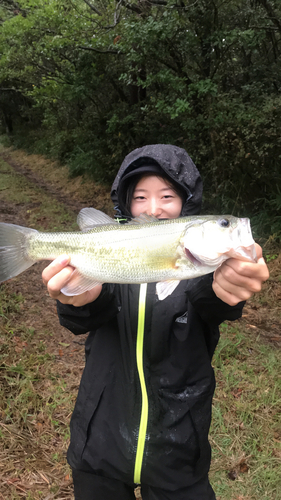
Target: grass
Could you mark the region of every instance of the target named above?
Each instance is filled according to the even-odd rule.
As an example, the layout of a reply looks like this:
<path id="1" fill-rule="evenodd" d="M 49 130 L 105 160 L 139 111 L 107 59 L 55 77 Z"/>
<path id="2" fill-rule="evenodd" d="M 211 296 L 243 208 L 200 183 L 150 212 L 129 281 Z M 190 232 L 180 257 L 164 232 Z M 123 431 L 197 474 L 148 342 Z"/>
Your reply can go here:
<path id="1" fill-rule="evenodd" d="M 281 427 L 280 423 L 281 405 L 281 380 L 280 375 L 281 351 L 270 344 L 266 344 L 258 337 L 245 331 L 238 323 L 222 324 L 221 329 L 221 339 L 214 357 L 214 365 L 217 381 L 217 387 L 213 407 L 213 418 L 210 436 L 213 452 L 213 457 L 211 469 L 211 480 L 218 497 L 224 500 L 238 500 L 242 499 L 261 500 L 276 500 L 281 489 Z"/>
<path id="2" fill-rule="evenodd" d="M 39 155 L 29 154 L 22 150 L 16 150 L 12 147 L 4 147 L 0 137 L 0 155 L 8 158 L 15 163 L 19 163 L 30 173 L 34 173 L 50 185 L 67 196 L 69 200 L 75 200 L 81 202 L 87 206 L 93 206 L 103 211 L 109 215 L 113 215 L 112 204 L 110 197 L 110 186 L 97 185 L 92 179 L 81 175 L 74 178 L 69 178 L 69 168 L 49 159 Z M 4 172 L 6 169 L 7 163 L 5 163 Z M 7 170 L 11 169 L 8 165 Z"/>
<path id="3" fill-rule="evenodd" d="M 41 230 L 52 230 L 56 231 L 63 230 L 77 230 L 74 213 L 66 209 L 64 205 L 55 200 L 51 197 L 42 189 L 36 186 L 22 175 L 15 172 L 4 160 L 0 158 L 0 201 L 24 207 L 22 216 L 27 222 L 29 227 Z"/>
<path id="4" fill-rule="evenodd" d="M 81 371 L 66 362 L 64 356 L 66 350 L 70 351 L 72 343 L 63 342 L 59 347 L 61 336 L 56 340 L 56 335 L 59 331 L 58 319 L 54 324 L 53 300 L 48 299 L 40 278 L 40 270 L 36 271 L 37 264 L 24 274 L 4 284 L 0 284 L 0 475 L 0 499 L 11 500 L 23 499 L 42 500 L 50 495 L 50 499 L 60 498 L 66 500 L 73 498 L 69 467 L 66 461 L 66 452 L 69 440 L 69 422 L 77 391 Z M 10 165 L 0 158 L 0 210 L 3 206 L 4 220 L 12 215 L 13 219 L 7 221 L 17 223 L 17 217 L 24 225 L 41 230 L 53 231 L 62 230 L 76 230 L 75 214 L 47 192 L 13 170 Z"/>
<path id="5" fill-rule="evenodd" d="M 73 374 L 71 369 L 65 369 L 58 363 L 58 357 L 48 352 L 48 332 L 28 328 L 20 320 L 20 305 L 25 303 L 23 297 L 9 292 L 9 285 L 0 285 L 0 301 L 1 305 L 0 328 L 0 439 L 1 443 L 0 464 L 2 483 L 0 487 L 0 499 L 2 492 L 4 500 L 28 498 L 32 500 L 46 499 L 46 486 L 52 498 L 72 498 L 69 470 L 65 457 L 69 439 L 69 416 L 73 408 L 78 382 L 77 374 Z M 76 391 L 68 390 L 75 385 Z"/>
<path id="6" fill-rule="evenodd" d="M 213 451 L 211 471 L 211 481 L 219 500 L 277 500 L 281 485 L 281 429 L 280 425 L 281 393 L 280 366 L 281 352 L 272 345 L 263 342 L 259 337 L 245 331 L 239 322 L 221 325 L 221 339 L 214 358 L 217 386 L 213 408 L 213 417 L 210 439 Z M 68 477 L 69 471 L 65 458 L 65 454 L 69 438 L 69 419 L 74 404 L 73 375 L 63 377 L 58 367 L 57 358 L 47 353 L 48 332 L 35 331 L 20 324 L 17 318 L 24 300 L 23 295 L 9 294 L 6 285 L 1 285 L 0 290 L 1 316 L 0 329 L 1 364 L 0 375 L 0 409 L 1 417 L 0 438 L 5 450 L 5 470 L 13 470 L 12 479 L 29 478 L 38 473 L 38 464 L 42 464 L 39 472 L 49 479 L 51 462 L 53 474 L 61 474 L 53 481 L 52 492 L 55 499 L 60 490 L 61 476 Z M 24 492 L 30 500 L 44 500 L 47 491 L 38 489 L 35 493 Z M 15 492 L 5 498 L 15 500 L 23 496 L 13 487 Z M 18 486 L 27 484 L 26 479 L 18 482 Z M 69 345 L 61 341 L 62 347 L 67 349 Z"/>

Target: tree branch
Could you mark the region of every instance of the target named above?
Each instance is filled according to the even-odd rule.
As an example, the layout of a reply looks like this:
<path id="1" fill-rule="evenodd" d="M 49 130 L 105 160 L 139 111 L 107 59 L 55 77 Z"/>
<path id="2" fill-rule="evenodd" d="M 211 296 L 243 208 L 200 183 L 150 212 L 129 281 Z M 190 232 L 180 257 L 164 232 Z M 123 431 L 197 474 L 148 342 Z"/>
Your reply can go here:
<path id="1" fill-rule="evenodd" d="M 264 30 L 273 31 L 275 32 L 280 30 L 276 27 L 270 26 L 249 26 L 249 29 L 255 29 Z"/>
<path id="2" fill-rule="evenodd" d="M 12 0 L 1 0 L 1 2 L 3 6 L 3 8 L 10 12 L 11 12 L 15 15 L 18 15 L 20 12 L 24 18 L 25 16 L 26 18 L 27 12 L 26 10 L 21 8 L 20 6 L 16 1 Z"/>
<path id="3" fill-rule="evenodd" d="M 133 4 L 132 5 L 126 2 L 123 3 L 126 8 L 132 11 L 137 13 L 138 14 L 142 14 L 143 11 L 140 8 Z"/>
<path id="4" fill-rule="evenodd" d="M 0 87 L 0 92 L 8 92 L 8 91 L 12 92 L 21 93 L 21 91 L 13 88 L 4 88 Z"/>
<path id="5" fill-rule="evenodd" d="M 107 54 L 111 53 L 112 54 L 123 54 L 123 52 L 119 50 L 108 49 L 106 50 L 97 49 L 92 47 L 87 47 L 79 46 L 77 47 L 83 50 L 93 51 L 98 53 Z"/>
<path id="6" fill-rule="evenodd" d="M 102 16 L 102 13 L 88 0 L 84 0 L 84 1 L 90 8 L 92 10 L 97 14 L 100 16 Z"/>
<path id="7" fill-rule="evenodd" d="M 261 5 L 263 6 L 266 11 L 268 15 L 268 17 L 272 22 L 272 23 L 276 25 L 277 29 L 281 32 L 281 23 L 278 18 L 272 7 L 267 0 L 260 0 Z"/>

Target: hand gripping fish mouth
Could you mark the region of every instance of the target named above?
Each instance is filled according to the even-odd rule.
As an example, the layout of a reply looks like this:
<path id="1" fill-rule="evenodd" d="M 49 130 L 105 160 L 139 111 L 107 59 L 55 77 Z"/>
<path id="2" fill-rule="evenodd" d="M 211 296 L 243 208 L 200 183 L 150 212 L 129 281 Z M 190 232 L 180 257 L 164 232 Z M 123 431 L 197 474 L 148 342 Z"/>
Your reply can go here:
<path id="1" fill-rule="evenodd" d="M 231 249 L 224 256 L 223 260 L 227 260 L 227 258 L 237 258 L 244 261 L 257 262 L 257 257 L 255 247 L 256 246 L 252 245 L 247 247 L 239 247 Z M 206 263 L 197 256 L 193 255 L 189 249 L 185 248 L 185 254 L 187 258 L 193 265 L 198 266 L 202 266 Z M 220 258 L 224 255 L 218 253 L 218 258 Z"/>
<path id="2" fill-rule="evenodd" d="M 184 239 L 184 250 L 186 258 L 195 266 L 201 266 L 205 265 L 214 266 L 219 265 L 224 261 L 230 258 L 235 258 L 245 261 L 257 262 L 257 258 L 254 241 L 252 236 L 249 219 L 245 218 L 236 219 L 233 223 L 233 218 L 228 217 L 215 220 L 209 220 L 197 226 L 193 226 L 187 229 Z"/>
<path id="3" fill-rule="evenodd" d="M 232 238 L 233 244 L 233 248 L 228 251 L 229 257 L 239 258 L 241 260 L 249 261 L 253 262 L 257 262 L 257 257 L 255 245 L 252 235 L 249 218 L 241 218 L 237 220 L 241 221 L 237 226 L 233 232 Z"/>

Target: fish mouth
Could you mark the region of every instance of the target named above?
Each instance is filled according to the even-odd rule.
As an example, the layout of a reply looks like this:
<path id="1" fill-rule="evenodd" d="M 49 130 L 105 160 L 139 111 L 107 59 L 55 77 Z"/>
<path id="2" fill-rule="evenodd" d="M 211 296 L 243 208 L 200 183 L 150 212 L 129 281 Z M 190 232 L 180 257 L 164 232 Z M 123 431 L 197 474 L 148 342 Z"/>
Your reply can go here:
<path id="1" fill-rule="evenodd" d="M 197 258 L 193 255 L 189 249 L 185 248 L 185 254 L 188 260 L 191 261 L 192 264 L 197 265 L 202 265 L 202 262 Z"/>
<path id="2" fill-rule="evenodd" d="M 228 251 L 228 256 L 231 258 L 236 258 L 243 261 L 257 262 L 258 261 L 256 251 L 255 245 L 253 243 L 252 245 L 246 246 L 240 246 L 233 249 L 229 252 Z"/>

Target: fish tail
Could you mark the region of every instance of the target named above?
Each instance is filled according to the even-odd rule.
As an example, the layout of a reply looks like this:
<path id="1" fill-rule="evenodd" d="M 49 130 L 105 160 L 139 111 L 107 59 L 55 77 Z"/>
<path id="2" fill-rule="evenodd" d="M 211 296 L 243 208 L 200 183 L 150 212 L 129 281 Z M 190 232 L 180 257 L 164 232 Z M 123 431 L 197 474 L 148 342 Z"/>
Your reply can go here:
<path id="1" fill-rule="evenodd" d="M 28 256 L 28 238 L 33 233 L 37 233 L 36 230 L 15 225 L 12 224 L 0 223 L 0 283 L 16 276 L 27 269 L 36 262 Z"/>

